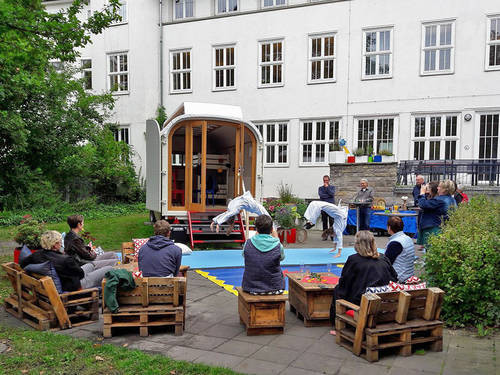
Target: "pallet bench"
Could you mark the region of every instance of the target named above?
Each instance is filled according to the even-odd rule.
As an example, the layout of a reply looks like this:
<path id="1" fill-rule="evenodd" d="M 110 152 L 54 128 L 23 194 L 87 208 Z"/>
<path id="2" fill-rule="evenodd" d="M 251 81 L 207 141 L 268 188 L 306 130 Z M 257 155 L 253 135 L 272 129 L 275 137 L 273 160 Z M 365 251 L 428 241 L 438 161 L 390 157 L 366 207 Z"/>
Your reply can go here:
<path id="1" fill-rule="evenodd" d="M 138 327 L 140 336 L 149 336 L 149 328 L 163 326 L 174 326 L 176 336 L 183 335 L 185 311 L 184 307 L 186 296 L 186 279 L 183 277 L 164 278 L 160 277 L 150 277 L 148 278 L 138 278 L 136 281 L 137 287 L 130 291 L 117 290 L 117 299 L 120 307 L 118 312 L 112 313 L 105 305 L 105 298 L 103 298 L 103 336 L 107 338 L 112 337 L 112 329 L 120 327 Z M 105 293 L 105 286 L 106 280 L 103 280 L 103 293 Z"/>
<path id="2" fill-rule="evenodd" d="M 285 320 L 285 304 L 288 299 L 286 295 L 254 295 L 244 292 L 241 287 L 237 287 L 238 297 L 238 307 L 240 322 L 246 326 L 246 332 L 248 336 L 252 335 L 275 334 L 281 334 L 284 332 Z"/>
<path id="3" fill-rule="evenodd" d="M 6 311 L 27 324 L 38 330 L 59 329 L 67 329 L 95 322 L 99 319 L 99 293 L 97 288 L 93 288 L 59 294 L 51 277 L 27 273 L 17 264 L 10 262 L 1 265 L 15 291 L 3 301 Z"/>
<path id="4" fill-rule="evenodd" d="M 356 355 L 361 355 L 370 362 L 379 360 L 379 351 L 390 348 L 396 348 L 401 356 L 410 356 L 414 345 L 425 343 L 430 343 L 430 349 L 434 351 L 442 351 L 442 340 L 443 322 L 439 320 L 444 293 L 440 288 L 429 288 L 427 289 L 373 294 L 369 293 L 362 296 L 360 307 L 344 300 L 336 300 L 336 342 L 351 351 Z M 350 309 L 354 311 L 353 317 L 347 313 Z"/>

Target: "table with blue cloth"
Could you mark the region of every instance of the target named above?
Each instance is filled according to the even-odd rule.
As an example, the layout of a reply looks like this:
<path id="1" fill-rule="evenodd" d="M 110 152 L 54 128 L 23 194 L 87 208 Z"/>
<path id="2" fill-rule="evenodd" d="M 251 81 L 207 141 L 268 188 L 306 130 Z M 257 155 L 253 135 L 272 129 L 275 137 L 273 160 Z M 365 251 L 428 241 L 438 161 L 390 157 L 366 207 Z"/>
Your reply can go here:
<path id="1" fill-rule="evenodd" d="M 388 217 L 384 216 L 374 215 L 375 212 L 385 212 L 382 210 L 377 211 L 375 210 L 371 210 L 370 217 L 370 229 L 381 230 L 387 230 L 387 225 Z M 402 217 L 404 225 L 404 233 L 417 233 L 416 216 L 410 217 Z M 356 213 L 356 209 L 349 209 L 348 216 L 347 225 L 356 226 L 356 219 L 357 221 Z M 399 213 L 405 213 L 414 214 L 414 211 L 408 211 L 400 210 Z M 346 230 L 344 233 L 347 234 Z"/>

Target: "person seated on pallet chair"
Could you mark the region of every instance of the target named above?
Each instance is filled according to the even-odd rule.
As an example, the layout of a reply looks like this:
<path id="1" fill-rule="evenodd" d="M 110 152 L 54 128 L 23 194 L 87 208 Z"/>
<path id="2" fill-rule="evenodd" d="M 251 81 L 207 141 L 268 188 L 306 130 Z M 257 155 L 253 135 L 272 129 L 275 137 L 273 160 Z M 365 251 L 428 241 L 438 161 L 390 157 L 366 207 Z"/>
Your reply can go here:
<path id="1" fill-rule="evenodd" d="M 245 267 L 242 282 L 242 288 L 245 292 L 258 295 L 261 294 L 282 294 L 285 289 L 285 280 L 281 268 L 280 263 L 285 257 L 284 251 L 277 234 L 273 227 L 273 222 L 270 216 L 265 215 L 261 215 L 256 218 L 255 223 L 257 234 L 245 242 L 243 253 L 245 263 Z"/>
<path id="2" fill-rule="evenodd" d="M 30 264 L 38 264 L 50 261 L 54 267 L 61 281 L 63 291 L 67 292 L 96 287 L 100 287 L 105 274 L 114 268 L 110 266 L 105 266 L 98 269 L 91 263 L 87 263 L 80 267 L 73 257 L 60 252 L 62 244 L 62 237 L 59 232 L 51 230 L 42 234 L 41 239 L 41 244 L 43 249 L 36 252 L 20 261 L 20 265 L 23 269 Z"/>
<path id="3" fill-rule="evenodd" d="M 97 269 L 108 266 L 115 266 L 118 262 L 118 256 L 113 252 L 104 252 L 98 255 L 95 251 L 95 246 L 90 245 L 85 245 L 84 240 L 80 237 L 79 233 L 83 231 L 84 225 L 84 219 L 83 215 L 72 215 L 67 218 L 67 222 L 71 230 L 64 236 L 64 252 L 68 255 L 72 256 L 80 266 L 92 262 L 95 268 Z"/>
<path id="4" fill-rule="evenodd" d="M 336 308 L 336 299 L 343 299 L 360 306 L 361 296 L 365 293 L 366 288 L 387 285 L 391 281 L 397 282 L 398 276 L 388 258 L 378 252 L 373 234 L 368 231 L 364 230 L 356 233 L 354 247 L 357 253 L 349 256 L 342 270 L 338 285 L 334 289 L 332 301 L 330 309 L 330 321 L 334 327 L 335 322 Z M 331 330 L 329 334 L 336 335 L 335 330 Z"/>
<path id="5" fill-rule="evenodd" d="M 333 227 L 328 228 L 322 232 L 322 239 L 332 238 L 335 246 L 330 252 L 338 251 L 334 258 L 340 257 L 343 246 L 343 233 L 347 224 L 347 219 L 348 207 L 340 207 L 340 201 L 338 206 L 332 203 L 321 201 L 312 201 L 308 206 L 304 214 L 307 221 L 303 228 L 308 229 L 313 228 L 319 216 L 324 213 L 333 218 Z M 336 237 L 332 237 L 334 233 Z"/>
<path id="6" fill-rule="evenodd" d="M 412 276 L 414 276 L 415 250 L 413 240 L 403 232 L 404 226 L 403 220 L 400 217 L 394 216 L 389 218 L 387 225 L 387 231 L 390 236 L 389 241 L 386 247 L 385 255 L 389 260 L 396 271 L 398 275 L 398 282 L 404 283 Z"/>
<path id="7" fill-rule="evenodd" d="M 226 230 L 226 235 L 230 235 L 233 230 L 235 217 L 238 215 L 241 210 L 245 210 L 251 213 L 258 215 L 265 215 L 270 216 L 266 209 L 259 203 L 254 199 L 250 191 L 246 191 L 243 195 L 237 197 L 231 200 L 230 201 L 225 212 L 213 218 L 210 227 L 213 232 L 215 224 L 216 226 L 215 230 L 218 234 L 221 225 L 227 222 L 228 226 Z"/>
<path id="8" fill-rule="evenodd" d="M 142 277 L 173 277 L 178 275 L 182 259 L 182 249 L 173 242 L 170 238 L 171 228 L 169 223 L 165 220 L 158 220 L 154 225 L 154 234 L 139 250 L 138 261 L 139 269 L 142 273 Z"/>

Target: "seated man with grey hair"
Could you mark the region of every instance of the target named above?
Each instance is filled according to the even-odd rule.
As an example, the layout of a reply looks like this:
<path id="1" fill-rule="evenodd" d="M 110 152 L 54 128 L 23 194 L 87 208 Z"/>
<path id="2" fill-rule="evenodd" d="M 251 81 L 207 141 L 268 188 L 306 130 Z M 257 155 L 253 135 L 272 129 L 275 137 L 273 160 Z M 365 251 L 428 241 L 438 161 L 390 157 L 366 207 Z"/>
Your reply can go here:
<path id="1" fill-rule="evenodd" d="M 360 181 L 360 189 L 354 197 L 354 201 L 362 203 L 359 208 L 359 230 L 370 230 L 370 223 L 371 205 L 373 201 L 374 197 L 374 189 L 368 186 L 368 180 L 363 177 Z"/>
<path id="2" fill-rule="evenodd" d="M 59 232 L 51 230 L 44 233 L 41 238 L 42 249 L 25 258 L 20 262 L 20 266 L 24 268 L 30 264 L 38 264 L 50 261 L 54 267 L 61 281 L 62 289 L 66 292 L 79 290 L 81 288 L 85 289 L 100 286 L 105 274 L 114 267 L 109 266 L 105 266 L 98 269 L 91 263 L 86 264 L 80 267 L 73 257 L 61 253 L 62 237 Z"/>

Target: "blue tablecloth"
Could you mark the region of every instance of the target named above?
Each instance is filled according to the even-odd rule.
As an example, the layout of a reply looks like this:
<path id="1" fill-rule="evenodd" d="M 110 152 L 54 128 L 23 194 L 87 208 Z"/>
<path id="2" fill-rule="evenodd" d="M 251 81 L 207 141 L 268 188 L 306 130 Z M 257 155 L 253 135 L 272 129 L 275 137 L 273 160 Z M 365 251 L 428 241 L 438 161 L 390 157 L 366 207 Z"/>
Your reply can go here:
<path id="1" fill-rule="evenodd" d="M 384 212 L 382 211 L 371 210 L 370 221 L 370 229 L 380 229 L 387 230 L 387 222 L 389 217 L 387 216 L 374 215 L 374 212 Z M 404 225 L 404 229 L 403 229 L 405 233 L 417 233 L 416 217 L 402 217 Z M 356 220 L 357 218 L 356 213 L 356 209 L 349 209 L 348 213 L 348 217 L 347 224 L 349 225 L 356 226 Z M 402 213 L 414 213 L 414 211 L 399 211 Z"/>

